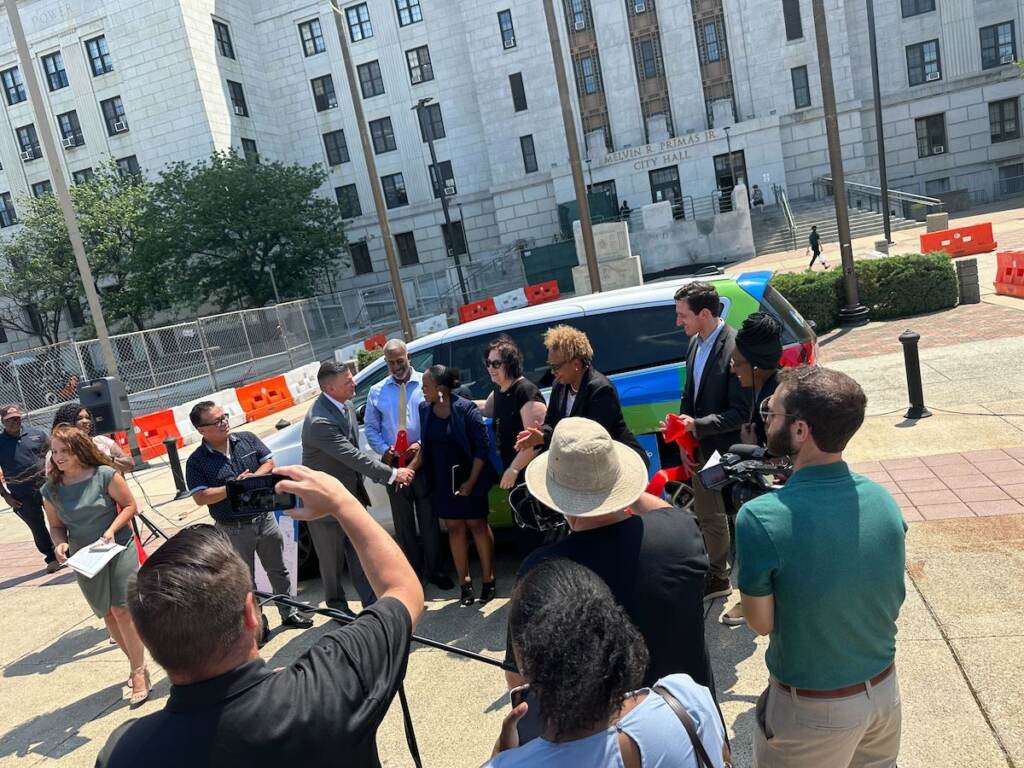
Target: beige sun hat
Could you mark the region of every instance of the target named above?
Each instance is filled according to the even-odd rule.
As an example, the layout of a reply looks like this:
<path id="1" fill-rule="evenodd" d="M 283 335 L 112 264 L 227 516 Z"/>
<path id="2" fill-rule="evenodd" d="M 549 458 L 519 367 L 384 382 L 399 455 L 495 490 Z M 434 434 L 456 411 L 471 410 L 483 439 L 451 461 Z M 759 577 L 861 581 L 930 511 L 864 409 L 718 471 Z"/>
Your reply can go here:
<path id="1" fill-rule="evenodd" d="M 648 483 L 646 466 L 637 452 L 623 444 L 612 440 L 607 430 L 594 420 L 568 416 L 560 421 L 553 432 L 549 450 L 536 458 L 526 468 L 525 479 L 528 490 L 542 504 L 567 516 L 578 517 L 592 517 L 622 510 L 628 507 L 642 495 Z"/>

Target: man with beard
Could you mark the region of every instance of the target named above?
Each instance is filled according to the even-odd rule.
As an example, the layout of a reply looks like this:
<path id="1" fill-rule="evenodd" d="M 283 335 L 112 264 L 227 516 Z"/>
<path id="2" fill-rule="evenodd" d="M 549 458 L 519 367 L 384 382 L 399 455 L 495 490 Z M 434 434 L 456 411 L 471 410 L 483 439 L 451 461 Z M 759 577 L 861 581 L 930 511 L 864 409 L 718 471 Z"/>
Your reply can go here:
<path id="1" fill-rule="evenodd" d="M 771 680 L 757 702 L 753 765 L 757 768 L 802 768 L 857 765 L 894 766 L 899 751 L 901 716 L 899 688 L 894 668 L 896 621 L 904 599 L 905 525 L 898 504 L 880 484 L 851 472 L 841 453 L 863 422 L 867 400 L 860 386 L 846 374 L 816 366 L 780 371 L 777 390 L 761 407 L 770 452 L 793 459 L 794 473 L 781 489 L 752 500 L 741 507 L 736 520 L 737 580 L 747 624 L 758 634 L 771 636 L 765 660 Z"/>

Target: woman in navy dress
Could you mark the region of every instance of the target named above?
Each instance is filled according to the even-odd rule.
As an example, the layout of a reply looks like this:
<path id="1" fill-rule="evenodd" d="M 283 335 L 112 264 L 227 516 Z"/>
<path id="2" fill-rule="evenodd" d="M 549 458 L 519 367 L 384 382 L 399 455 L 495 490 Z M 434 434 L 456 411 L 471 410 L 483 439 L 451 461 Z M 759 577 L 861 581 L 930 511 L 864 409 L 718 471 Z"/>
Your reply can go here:
<path id="1" fill-rule="evenodd" d="M 474 601 L 472 577 L 469 572 L 469 534 L 473 537 L 480 560 L 483 582 L 479 601 L 484 604 L 494 598 L 496 588 L 493 567 L 494 538 L 488 522 L 488 492 L 496 482 L 497 474 L 489 460 L 490 450 L 488 434 L 480 412 L 474 402 L 454 393 L 460 384 L 459 370 L 436 364 L 424 372 L 422 383 L 424 402 L 420 404 L 421 448 L 410 466 L 415 472 L 423 472 L 427 482 L 434 514 L 445 521 L 452 555 L 461 586 L 461 605 L 470 606 Z"/>

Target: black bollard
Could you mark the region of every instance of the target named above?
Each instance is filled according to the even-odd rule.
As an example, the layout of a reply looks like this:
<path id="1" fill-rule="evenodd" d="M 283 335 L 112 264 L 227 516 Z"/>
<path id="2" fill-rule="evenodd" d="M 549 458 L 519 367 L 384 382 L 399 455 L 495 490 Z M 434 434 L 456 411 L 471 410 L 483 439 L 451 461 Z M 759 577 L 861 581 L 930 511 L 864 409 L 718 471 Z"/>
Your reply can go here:
<path id="1" fill-rule="evenodd" d="M 187 493 L 187 486 L 183 474 L 177 448 L 177 438 L 173 437 L 167 437 L 162 442 L 166 449 L 167 455 L 175 485 L 178 492 L 176 498 L 183 498 Z"/>
<path id="2" fill-rule="evenodd" d="M 290 426 L 291 422 L 287 420 L 282 418 L 275 425 L 275 429 L 279 431 L 284 429 Z"/>
<path id="3" fill-rule="evenodd" d="M 918 347 L 920 334 L 908 329 L 899 336 L 899 340 L 903 347 L 908 393 L 910 404 L 905 416 L 908 419 L 918 419 L 932 416 L 931 412 L 926 408 L 924 403 Z"/>

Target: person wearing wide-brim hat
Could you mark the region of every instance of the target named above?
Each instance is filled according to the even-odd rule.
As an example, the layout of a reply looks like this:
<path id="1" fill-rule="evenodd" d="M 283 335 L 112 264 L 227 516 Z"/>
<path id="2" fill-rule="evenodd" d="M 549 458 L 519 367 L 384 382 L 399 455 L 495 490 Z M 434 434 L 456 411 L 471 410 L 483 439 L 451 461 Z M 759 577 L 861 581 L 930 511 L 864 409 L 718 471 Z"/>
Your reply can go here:
<path id="1" fill-rule="evenodd" d="M 531 552 L 518 571 L 519 579 L 544 559 L 563 557 L 585 565 L 601 577 L 643 635 L 651 655 L 643 683 L 648 686 L 664 675 L 685 672 L 700 684 L 711 687 L 712 681 L 704 637 L 703 594 L 708 561 L 702 536 L 694 516 L 644 492 L 649 478 L 643 461 L 633 448 L 613 440 L 602 425 L 586 418 L 566 417 L 559 421 L 553 432 L 549 450 L 539 455 L 527 467 L 524 478 L 529 492 L 542 504 L 564 516 L 572 532 L 568 537 Z M 516 672 L 506 672 L 508 683 L 513 687 L 524 682 Z M 506 652 L 506 661 L 515 665 L 510 642 Z"/>

